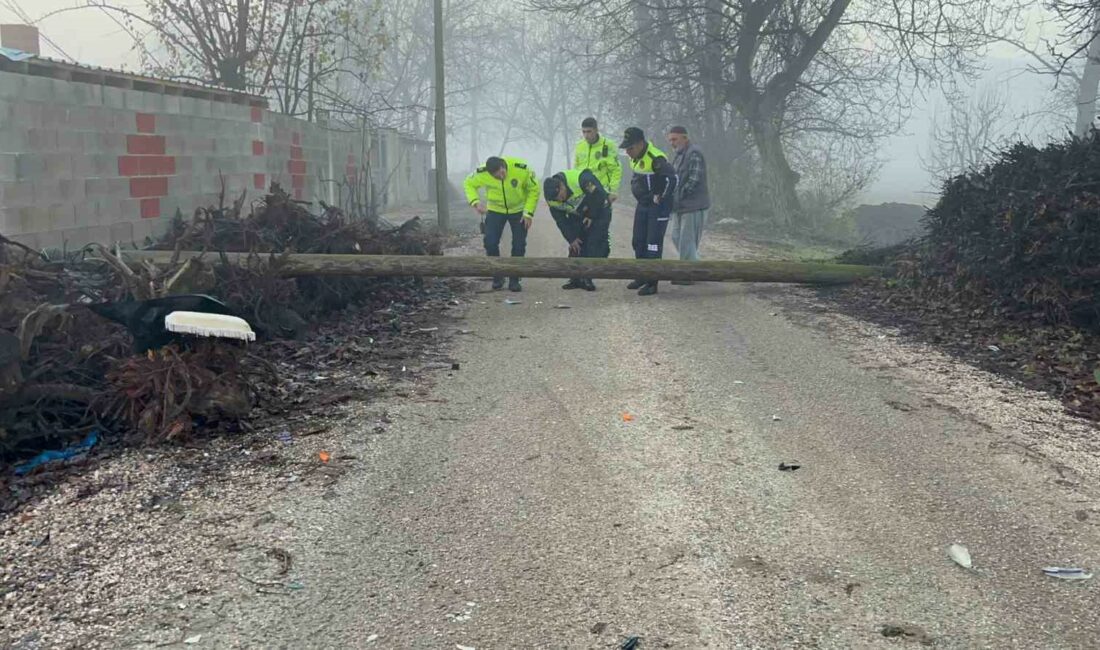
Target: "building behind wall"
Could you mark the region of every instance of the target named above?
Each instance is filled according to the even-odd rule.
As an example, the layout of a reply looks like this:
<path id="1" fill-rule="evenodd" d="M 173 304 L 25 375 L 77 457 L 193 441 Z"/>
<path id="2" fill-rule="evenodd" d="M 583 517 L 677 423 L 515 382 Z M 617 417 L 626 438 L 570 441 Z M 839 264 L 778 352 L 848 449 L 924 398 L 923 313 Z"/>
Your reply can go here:
<path id="1" fill-rule="evenodd" d="M 15 62 L 0 54 L 0 233 L 36 248 L 78 248 L 90 242 L 138 244 L 163 232 L 177 211 L 188 217 L 196 208 L 216 205 L 224 194 L 228 202 L 245 191 L 260 196 L 275 181 L 301 201 L 325 201 L 362 216 L 369 210 L 430 200 L 431 144 L 393 131 L 330 127 L 271 112 L 264 98 L 213 87 L 184 84 L 36 58 Z"/>

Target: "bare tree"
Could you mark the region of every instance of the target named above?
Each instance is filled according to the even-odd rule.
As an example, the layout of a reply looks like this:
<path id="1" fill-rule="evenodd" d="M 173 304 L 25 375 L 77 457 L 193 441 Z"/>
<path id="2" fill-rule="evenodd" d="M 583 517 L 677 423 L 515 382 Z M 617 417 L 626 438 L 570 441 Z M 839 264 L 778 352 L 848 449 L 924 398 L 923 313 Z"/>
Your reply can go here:
<path id="1" fill-rule="evenodd" d="M 272 97 L 279 109 L 289 114 L 310 116 L 319 103 L 336 106 L 347 102 L 341 91 L 341 80 L 359 75 L 375 66 L 383 43 L 377 3 L 358 0 L 145 0 L 144 13 L 110 0 L 85 0 L 85 4 L 71 9 L 96 8 L 119 18 L 132 34 L 145 33 L 153 45 L 141 44 L 145 67 L 152 73 L 166 78 L 218 85 Z M 164 51 L 164 55 L 153 57 L 152 50 Z"/>
<path id="2" fill-rule="evenodd" d="M 900 122 L 914 89 L 957 70 L 973 70 L 975 59 L 1012 18 L 1011 12 L 1000 11 L 999 0 L 900 0 L 890 3 L 855 3 L 850 0 L 610 0 L 595 18 L 606 22 L 609 32 L 626 35 L 607 38 L 609 57 L 624 41 L 632 45 L 631 56 L 644 58 L 652 64 L 639 74 L 646 77 L 645 99 L 668 97 L 690 117 L 711 125 L 743 123 L 750 134 L 762 178 L 771 188 L 778 222 L 787 226 L 802 210 L 796 187 L 801 175 L 794 171 L 787 149 L 799 132 L 816 133 L 831 131 L 838 137 L 853 137 L 873 146 L 873 139 L 889 134 L 888 122 Z M 592 4 L 575 0 L 531 0 L 543 10 L 592 16 Z M 625 96 L 637 107 L 643 99 L 629 93 Z"/>
<path id="3" fill-rule="evenodd" d="M 927 151 L 920 153 L 921 165 L 938 183 L 978 168 L 992 161 L 998 151 L 1022 134 L 1010 125 L 1015 123 L 1008 114 L 1009 92 L 1007 84 L 988 85 L 969 96 L 955 89 L 948 93 L 945 101 L 935 108 Z"/>

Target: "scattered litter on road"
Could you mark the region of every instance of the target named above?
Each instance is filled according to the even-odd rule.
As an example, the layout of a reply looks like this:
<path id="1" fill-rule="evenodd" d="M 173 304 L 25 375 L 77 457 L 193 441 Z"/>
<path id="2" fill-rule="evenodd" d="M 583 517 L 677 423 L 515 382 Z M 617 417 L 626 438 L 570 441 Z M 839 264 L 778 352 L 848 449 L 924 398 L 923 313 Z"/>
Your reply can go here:
<path id="1" fill-rule="evenodd" d="M 266 554 L 276 560 L 279 564 L 278 575 L 286 575 L 292 566 L 293 562 L 292 554 L 284 549 L 275 547 L 268 550 Z"/>
<path id="2" fill-rule="evenodd" d="M 932 645 L 934 641 L 922 628 L 912 625 L 886 624 L 881 627 L 880 632 L 884 637 L 891 638 L 902 638 L 916 641 L 924 645 Z"/>
<path id="3" fill-rule="evenodd" d="M 1053 567 L 1046 567 L 1042 570 L 1047 576 L 1066 580 L 1087 580 L 1093 578 L 1092 574 L 1081 568 Z"/>
<path id="4" fill-rule="evenodd" d="M 183 643 L 191 645 L 198 644 L 201 640 L 203 635 L 199 634 L 188 637 L 183 640 Z"/>
<path id="5" fill-rule="evenodd" d="M 522 304 L 522 300 L 504 299 L 502 304 L 509 305 L 515 305 Z"/>
<path id="6" fill-rule="evenodd" d="M 687 430 L 693 430 L 695 427 L 692 425 L 675 425 L 671 426 L 672 430 L 682 431 Z"/>
<path id="7" fill-rule="evenodd" d="M 323 426 L 306 431 L 297 433 L 297 437 L 306 437 L 320 434 L 329 431 L 331 427 L 327 426 Z"/>
<path id="8" fill-rule="evenodd" d="M 318 455 L 322 463 L 329 463 L 331 456 L 327 451 L 321 450 Z"/>
<path id="9" fill-rule="evenodd" d="M 772 417 L 771 415 L 772 421 L 781 421 L 781 417 L 777 415 L 773 414 Z"/>
<path id="10" fill-rule="evenodd" d="M 286 429 L 279 431 L 276 435 L 277 439 L 284 444 L 289 445 L 293 443 L 293 438 L 290 432 Z"/>
<path id="11" fill-rule="evenodd" d="M 456 644 L 456 650 L 475 650 L 477 649 L 471 646 L 465 646 L 460 644 Z"/>
<path id="12" fill-rule="evenodd" d="M 884 340 L 888 337 L 884 334 L 881 334 L 877 336 L 877 339 L 882 340 Z"/>
<path id="13" fill-rule="evenodd" d="M 590 631 L 592 634 L 599 635 L 605 631 L 608 626 L 608 624 L 604 622 L 598 622 L 593 625 Z"/>
<path id="14" fill-rule="evenodd" d="M 735 385 L 742 385 L 746 382 L 740 380 L 736 380 L 732 382 Z"/>
<path id="15" fill-rule="evenodd" d="M 624 422 L 631 422 L 635 419 L 633 415 L 629 413 L 623 413 L 621 417 Z"/>
<path id="16" fill-rule="evenodd" d="M 1001 350 L 998 346 L 994 345 L 988 345 L 987 349 L 992 352 L 997 353 L 1001 352 Z"/>
<path id="17" fill-rule="evenodd" d="M 571 309 L 571 306 L 566 304 L 558 304 L 554 306 L 554 309 Z"/>
<path id="18" fill-rule="evenodd" d="M 971 557 L 967 548 L 959 544 L 953 544 L 949 547 L 948 552 L 950 557 L 954 562 L 963 567 L 968 569 L 972 568 L 972 562 Z"/>
<path id="19" fill-rule="evenodd" d="M 291 590 L 302 590 L 305 588 L 304 584 L 298 581 L 293 581 L 287 584 L 287 588 Z"/>
<path id="20" fill-rule="evenodd" d="M 460 329 L 456 332 L 461 335 L 468 335 L 474 333 L 474 330 L 466 329 Z"/>
<path id="21" fill-rule="evenodd" d="M 634 636 L 628 638 L 621 646 L 621 650 L 635 650 L 638 646 L 641 637 Z"/>
<path id="22" fill-rule="evenodd" d="M 456 371 L 460 370 L 460 363 L 456 362 L 451 364 L 451 369 L 452 371 Z"/>
<path id="23" fill-rule="evenodd" d="M 367 643 L 371 643 L 375 641 L 379 638 L 379 634 L 371 634 L 366 638 Z"/>
<path id="24" fill-rule="evenodd" d="M 418 333 L 430 333 L 438 331 L 440 327 L 428 327 L 426 328 L 420 328 L 415 331 Z"/>
<path id="25" fill-rule="evenodd" d="M 26 462 L 16 465 L 14 471 L 16 475 L 22 476 L 43 465 L 56 461 L 67 460 L 85 453 L 98 443 L 98 432 L 92 431 L 81 442 L 61 450 L 51 450 L 42 452 Z"/>
<path id="26" fill-rule="evenodd" d="M 792 472 L 797 470 L 802 466 L 799 464 L 790 464 L 781 462 L 778 467 L 779 471 L 787 471 Z"/>

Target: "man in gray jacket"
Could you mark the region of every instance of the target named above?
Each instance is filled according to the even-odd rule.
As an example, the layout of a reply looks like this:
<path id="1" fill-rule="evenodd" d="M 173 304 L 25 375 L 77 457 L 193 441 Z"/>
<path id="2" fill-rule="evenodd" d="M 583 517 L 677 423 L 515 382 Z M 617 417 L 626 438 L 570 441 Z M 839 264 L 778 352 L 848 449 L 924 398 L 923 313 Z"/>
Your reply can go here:
<path id="1" fill-rule="evenodd" d="M 671 235 L 681 260 L 696 261 L 700 259 L 698 250 L 706 221 L 706 212 L 710 206 L 705 159 L 701 150 L 690 141 L 685 126 L 673 126 L 667 135 L 667 139 L 675 151 L 673 166 L 677 173 L 678 183 L 671 224 Z M 672 284 L 693 284 L 689 281 L 673 281 Z"/>

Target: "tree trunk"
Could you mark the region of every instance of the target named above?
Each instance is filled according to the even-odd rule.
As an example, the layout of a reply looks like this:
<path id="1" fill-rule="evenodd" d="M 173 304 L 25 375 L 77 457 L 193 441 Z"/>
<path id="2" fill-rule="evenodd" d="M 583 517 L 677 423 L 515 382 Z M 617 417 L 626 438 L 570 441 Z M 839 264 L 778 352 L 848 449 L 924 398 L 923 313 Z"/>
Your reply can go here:
<path id="1" fill-rule="evenodd" d="M 1098 90 L 1100 86 L 1100 8 L 1096 8 L 1094 16 L 1093 29 L 1088 33 L 1093 37 L 1086 51 L 1086 62 L 1080 78 L 1077 95 L 1075 135 L 1082 138 L 1087 136 L 1096 116 L 1096 106 Z"/>
<path id="2" fill-rule="evenodd" d="M 545 139 L 547 146 L 547 150 L 543 166 L 540 170 L 534 170 L 538 173 L 548 177 L 552 172 L 547 171 L 552 169 L 555 151 L 556 130 L 553 126 L 553 119 L 551 119 L 548 133 Z"/>
<path id="3" fill-rule="evenodd" d="M 586 277 L 600 279 L 631 279 L 642 278 L 655 280 L 738 281 L 830 285 L 851 283 L 881 273 L 876 267 L 836 264 L 764 261 L 754 262 L 655 260 L 642 260 L 623 258 L 542 258 L 367 255 L 288 254 L 271 256 L 270 262 L 283 277 L 320 276 L 367 276 L 374 277 L 397 276 L 469 277 L 509 276 L 555 278 Z M 171 251 L 122 251 L 131 264 L 146 260 L 159 264 L 170 264 L 175 253 Z M 256 257 L 246 253 L 225 253 L 225 258 L 232 264 L 255 264 Z M 191 251 L 179 253 L 180 261 L 203 254 Z M 209 253 L 208 263 L 217 264 L 221 254 Z"/>
<path id="4" fill-rule="evenodd" d="M 755 146 L 759 154 L 764 181 L 773 203 L 774 217 L 778 225 L 788 227 L 794 223 L 802 210 L 796 190 L 798 176 L 790 167 L 783 145 L 779 128 L 780 117 L 758 109 L 748 111 L 747 120 L 752 133 Z"/>
<path id="5" fill-rule="evenodd" d="M 479 146 L 480 135 L 479 130 L 479 121 L 478 106 L 480 99 L 480 76 L 475 73 L 474 86 L 471 95 L 471 113 L 470 136 L 470 169 L 474 170 L 480 165 Z"/>
<path id="6" fill-rule="evenodd" d="M 633 57 L 633 78 L 631 86 L 631 95 L 636 106 L 635 125 L 646 131 L 648 137 L 653 138 L 650 132 L 653 115 L 652 103 L 648 80 L 649 72 L 648 62 L 651 56 L 644 43 L 648 41 L 652 20 L 648 7 L 643 2 L 635 2 L 633 6 L 633 16 L 635 24 L 635 32 L 638 36 L 634 45 L 636 51 Z"/>

